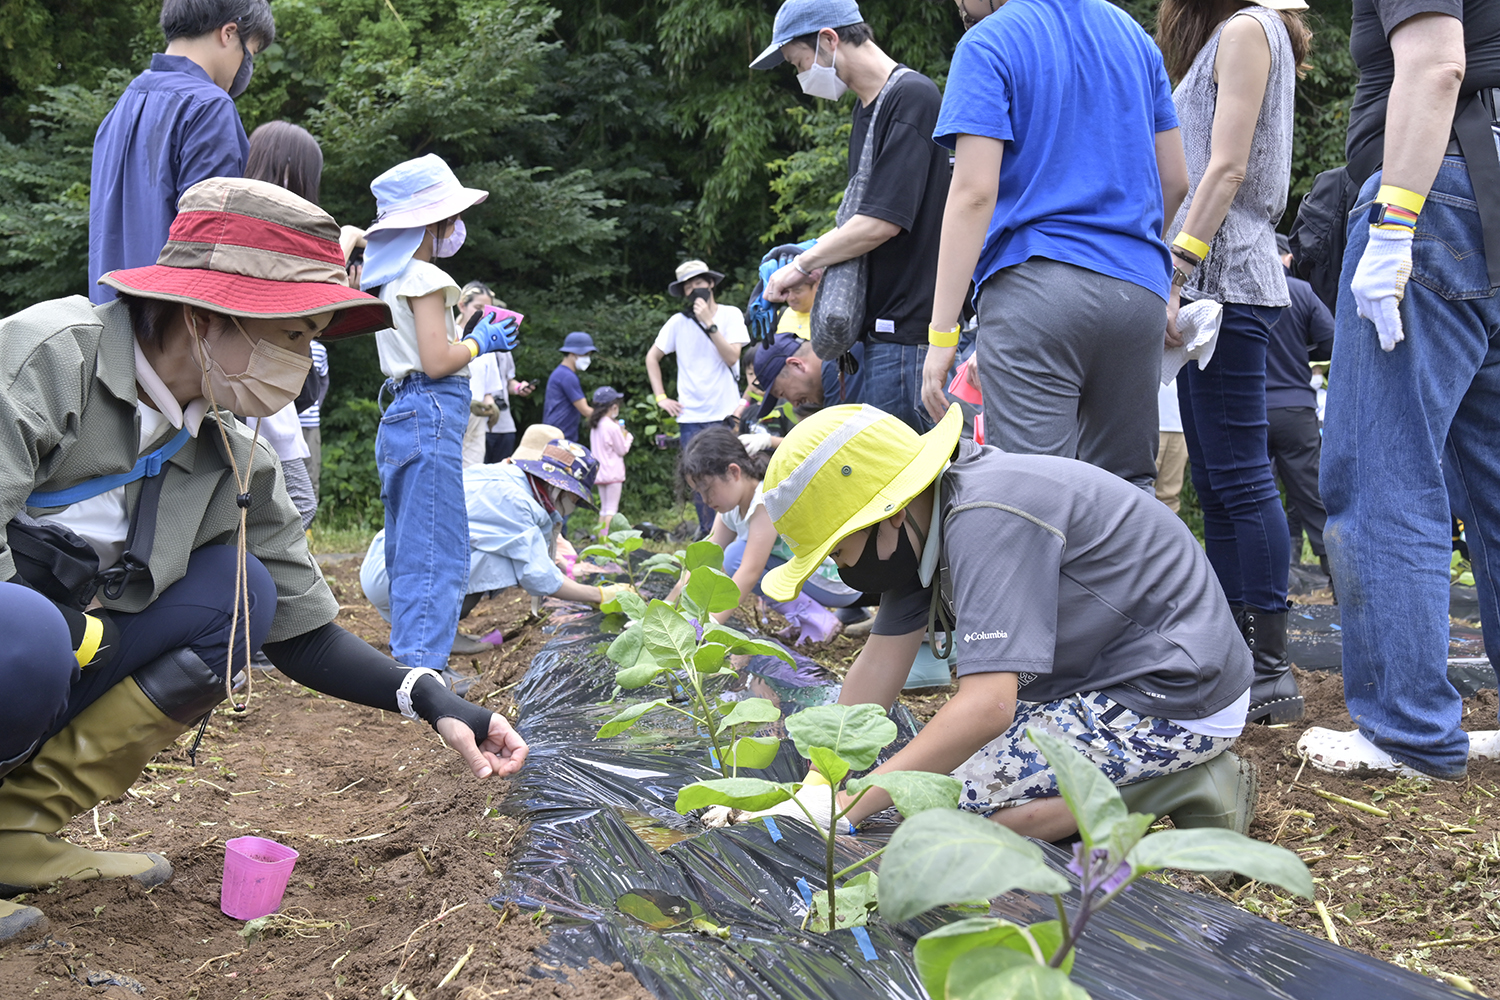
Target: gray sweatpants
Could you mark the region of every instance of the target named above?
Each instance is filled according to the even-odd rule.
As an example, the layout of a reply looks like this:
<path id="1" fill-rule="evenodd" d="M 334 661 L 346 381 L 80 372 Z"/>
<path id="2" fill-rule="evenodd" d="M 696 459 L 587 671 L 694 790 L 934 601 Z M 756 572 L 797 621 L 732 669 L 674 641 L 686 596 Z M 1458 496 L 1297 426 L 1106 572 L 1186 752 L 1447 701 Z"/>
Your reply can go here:
<path id="1" fill-rule="evenodd" d="M 977 298 L 978 317 L 977 352 L 984 403 L 986 443 L 1014 453 L 1055 455 L 1087 461 L 1149 491 L 1155 479 L 1159 421 L 1157 397 L 1166 320 L 1165 301 L 1146 288 L 1076 266 L 1041 258 L 1033 258 L 998 272 L 981 285 Z"/>

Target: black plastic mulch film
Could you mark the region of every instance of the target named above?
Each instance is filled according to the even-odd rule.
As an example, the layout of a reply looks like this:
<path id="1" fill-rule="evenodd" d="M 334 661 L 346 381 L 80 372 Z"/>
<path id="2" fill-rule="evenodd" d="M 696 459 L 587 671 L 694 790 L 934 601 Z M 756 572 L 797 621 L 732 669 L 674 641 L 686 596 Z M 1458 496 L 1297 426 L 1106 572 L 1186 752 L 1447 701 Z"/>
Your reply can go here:
<path id="1" fill-rule="evenodd" d="M 600 722 L 643 694 L 629 691 L 620 702 L 606 702 L 614 687 L 600 615 L 558 613 L 556 635 L 536 658 L 517 689 L 521 731 L 532 747 L 509 808 L 531 826 L 492 905 L 514 902 L 530 913 L 546 907 L 551 937 L 538 956 L 551 967 L 619 961 L 661 1000 L 720 998 L 855 1000 L 926 997 L 913 968 L 912 945 L 925 932 L 968 914 L 939 909 L 907 923 L 891 924 L 875 916 L 868 927 L 822 934 L 799 930 L 807 909 L 806 892 L 822 888 L 822 842 L 807 824 L 755 822 L 708 832 L 673 808 L 679 787 L 719 774 L 708 766 L 707 741 L 670 712 L 657 729 L 638 727 L 611 740 L 593 740 Z M 1097 1000 L 1234 1000 L 1260 998 L 1379 1000 L 1472 997 L 1394 966 L 1243 912 L 1225 902 L 1143 880 L 1093 920 L 1079 947 L 1073 978 Z M 729 697 L 763 696 L 781 703 L 784 713 L 837 699 L 837 681 L 803 656 L 794 668 L 770 657 L 755 657 Z M 658 931 L 622 911 L 620 898 L 632 892 L 707 918 L 703 928 Z M 1013 891 L 992 903 L 991 914 L 1027 922 L 1055 917 L 1051 898 Z M 883 826 L 838 839 L 841 867 L 880 847 L 895 827 Z M 762 774 L 776 781 L 800 778 L 803 766 L 786 740 L 778 760 Z M 899 707 L 893 715 L 901 732 L 888 754 L 911 738 L 914 720 Z M 1049 863 L 1062 872 L 1067 853 L 1044 844 Z"/>

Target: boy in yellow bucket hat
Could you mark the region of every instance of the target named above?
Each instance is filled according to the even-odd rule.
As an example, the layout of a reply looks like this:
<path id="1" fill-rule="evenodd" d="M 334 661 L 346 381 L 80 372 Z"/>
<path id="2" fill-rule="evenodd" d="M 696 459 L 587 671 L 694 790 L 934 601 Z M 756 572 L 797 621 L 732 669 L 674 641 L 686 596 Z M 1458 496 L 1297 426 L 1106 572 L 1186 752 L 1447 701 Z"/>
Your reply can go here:
<path id="1" fill-rule="evenodd" d="M 960 440 L 961 411 L 954 405 L 934 429 L 920 436 L 900 420 L 869 405 L 828 408 L 797 425 L 776 453 L 765 478 L 765 506 L 795 557 L 766 575 L 761 586 L 772 600 L 792 600 L 825 557 L 832 556 L 849 587 L 883 595 L 871 637 L 846 676 L 839 703 L 892 705 L 929 630 L 935 650 L 951 642 L 957 665 L 958 691 L 930 723 L 877 771 L 918 770 L 952 774 L 964 783 L 960 805 L 1029 835 L 1056 840 L 1077 830 L 1046 761 L 1024 735 L 1033 725 L 1068 739 L 1120 786 L 1132 786 L 1132 808 L 1173 815 L 1178 824 L 1247 827 L 1254 811 L 1254 772 L 1226 751 L 1245 724 L 1252 673 L 1251 659 L 1207 558 L 1186 526 L 1150 494 L 1087 463 L 1053 456 L 1015 455 Z M 876 789 L 847 818 L 854 823 L 890 804 Z M 807 805 L 826 816 L 830 804 L 825 793 L 809 795 Z M 794 802 L 775 811 L 801 816 Z"/>

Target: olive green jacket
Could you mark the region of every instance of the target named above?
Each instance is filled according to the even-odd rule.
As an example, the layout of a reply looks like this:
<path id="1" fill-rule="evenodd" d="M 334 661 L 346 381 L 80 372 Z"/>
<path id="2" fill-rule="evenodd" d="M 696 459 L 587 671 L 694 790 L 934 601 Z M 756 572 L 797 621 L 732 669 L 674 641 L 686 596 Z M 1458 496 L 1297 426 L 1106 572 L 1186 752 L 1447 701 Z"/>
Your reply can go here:
<path id="1" fill-rule="evenodd" d="M 63 490 L 93 478 L 130 471 L 140 455 L 133 332 L 126 307 L 117 301 L 96 307 L 80 296 L 42 302 L 0 321 L 0 526 L 24 509 L 33 515 L 52 512 L 25 506 L 33 490 Z M 138 613 L 185 574 L 190 553 L 205 545 L 235 545 L 238 523 L 237 486 L 212 412 L 199 430 L 166 464 L 148 577 L 132 581 L 118 600 L 100 600 L 110 610 Z M 247 549 L 267 567 L 279 597 L 268 641 L 283 641 L 331 622 L 340 609 L 308 549 L 297 512 L 286 491 L 279 459 L 263 439 L 255 449 L 247 527 Z M 253 433 L 225 413 L 224 424 L 242 475 L 251 460 Z M 7 538 L 0 537 L 0 580 L 9 580 L 17 572 Z M 127 487 L 127 507 L 133 517 L 141 486 L 139 481 Z M 175 431 L 169 427 L 151 449 L 162 445 Z"/>

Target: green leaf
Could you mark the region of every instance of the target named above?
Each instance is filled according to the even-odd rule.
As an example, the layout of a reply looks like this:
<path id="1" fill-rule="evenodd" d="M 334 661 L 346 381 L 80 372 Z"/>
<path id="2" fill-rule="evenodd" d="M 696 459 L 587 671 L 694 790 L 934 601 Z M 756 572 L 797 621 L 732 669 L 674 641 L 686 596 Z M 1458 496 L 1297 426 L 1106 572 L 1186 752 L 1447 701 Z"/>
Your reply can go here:
<path id="1" fill-rule="evenodd" d="M 813 892 L 813 915 L 809 923 L 813 930 L 819 932 L 865 925 L 878 904 L 878 875 L 874 872 L 864 872 L 850 879 L 843 885 L 835 888 L 835 918 L 831 928 L 827 919 L 827 889 Z"/>
<path id="2" fill-rule="evenodd" d="M 635 666 L 643 652 L 643 632 L 638 628 L 630 628 L 621 633 L 616 639 L 612 641 L 606 652 L 607 657 L 620 667 Z"/>
<path id="3" fill-rule="evenodd" d="M 924 811 L 935 809 L 956 810 L 963 785 L 951 776 L 929 772 L 902 771 L 869 775 L 851 782 L 843 790 L 852 797 L 872 786 L 883 788 L 889 793 L 897 810 L 908 819 Z"/>
<path id="4" fill-rule="evenodd" d="M 640 541 L 642 537 L 641 531 L 623 530 L 610 533 L 607 537 L 609 542 L 614 545 L 623 548 L 625 543 L 632 540 Z"/>
<path id="5" fill-rule="evenodd" d="M 788 717 L 785 726 L 804 757 L 810 757 L 810 747 L 820 746 L 831 750 L 847 761 L 851 769 L 859 770 L 872 766 L 880 750 L 896 739 L 897 727 L 878 706 L 870 704 L 854 705 L 826 705 L 809 707 Z"/>
<path id="6" fill-rule="evenodd" d="M 596 734 L 596 739 L 605 739 L 616 735 L 629 728 L 644 715 L 652 710 L 669 704 L 669 700 L 664 698 L 634 704 L 625 709 L 607 721 Z"/>
<path id="7" fill-rule="evenodd" d="M 697 634 L 692 624 L 671 606 L 659 600 L 652 600 L 638 628 L 642 631 L 645 649 L 657 660 L 669 664 L 684 664 L 690 662 L 698 644 Z"/>
<path id="8" fill-rule="evenodd" d="M 631 690 L 642 687 L 652 682 L 665 668 L 651 658 L 648 654 L 642 653 L 640 657 L 635 664 L 629 667 L 623 667 L 616 671 L 616 682 L 623 690 Z"/>
<path id="9" fill-rule="evenodd" d="M 914 960 L 919 977 L 931 997 L 947 996 L 947 985 L 950 966 L 960 956 L 974 949 L 995 947 L 1007 949 L 1022 954 L 1026 963 L 1034 963 L 1033 952 L 1020 927 L 1012 922 L 997 918 L 980 917 L 961 920 L 929 932 L 917 941 L 914 952 Z M 1049 958 L 1062 943 L 1061 926 L 1056 920 L 1031 925 L 1027 929 L 1043 956 Z M 1071 968 L 1073 957 L 1071 953 L 1063 965 L 1064 972 Z"/>
<path id="10" fill-rule="evenodd" d="M 794 794 L 794 785 L 784 783 L 777 783 L 755 778 L 721 778 L 697 782 L 680 789 L 676 802 L 676 810 L 682 814 L 710 805 L 723 805 L 751 811 L 760 811 L 791 799 Z"/>
<path id="11" fill-rule="evenodd" d="M 596 558 L 608 560 L 613 560 L 619 557 L 618 551 L 614 548 L 597 545 L 590 545 L 577 553 L 579 560 L 590 560 Z"/>
<path id="12" fill-rule="evenodd" d="M 884 884 L 882 910 L 891 921 L 903 921 L 937 906 L 992 898 L 1015 888 L 1050 894 L 1068 892 L 1069 881 L 1046 866 L 1038 846 L 999 824 L 962 810 L 929 810 L 904 821 L 893 836 L 881 869 Z"/>
<path id="13" fill-rule="evenodd" d="M 1042 752 L 1056 777 L 1059 790 L 1078 823 L 1080 836 L 1086 847 L 1107 846 L 1115 825 L 1127 820 L 1128 810 L 1117 789 L 1096 765 L 1066 742 L 1046 732 L 1028 727 L 1026 737 Z"/>
<path id="14" fill-rule="evenodd" d="M 643 547 L 644 542 L 637 532 L 634 537 L 630 537 L 625 539 L 619 543 L 621 551 L 627 555 Z"/>
<path id="15" fill-rule="evenodd" d="M 955 961 L 949 975 L 947 997 L 951 1000 L 1090 1000 L 1088 993 L 1069 979 L 1067 975 L 1059 970 L 1030 962 L 1014 963 L 1004 956 L 1009 949 L 986 949 L 972 951 Z"/>
<path id="16" fill-rule="evenodd" d="M 647 611 L 647 604 L 638 594 L 629 590 L 621 590 L 615 599 L 601 603 L 600 608 L 606 613 L 623 613 L 633 620 L 640 620 Z"/>
<path id="17" fill-rule="evenodd" d="M 607 528 L 611 532 L 630 530 L 631 526 L 630 522 L 622 514 L 616 513 L 612 518 Z"/>
<path id="18" fill-rule="evenodd" d="M 749 698 L 744 700 L 732 703 L 732 707 L 723 717 L 721 725 L 730 726 L 745 724 L 765 724 L 779 721 L 781 717 L 780 709 L 766 698 Z"/>
<path id="19" fill-rule="evenodd" d="M 731 610 L 739 606 L 741 598 L 740 590 L 731 578 L 713 567 L 702 567 L 693 572 L 682 596 L 705 617 L 709 614 Z"/>
<path id="20" fill-rule="evenodd" d="M 1249 838 L 1228 830 L 1207 828 L 1164 831 L 1145 837 L 1130 854 L 1127 859 L 1136 871 L 1150 871 L 1165 868 L 1176 868 L 1194 871 L 1229 870 L 1259 881 L 1270 883 L 1312 899 L 1314 888 L 1312 878 L 1304 862 L 1289 850 Z"/>
<path id="21" fill-rule="evenodd" d="M 713 542 L 706 540 L 691 543 L 687 548 L 684 559 L 684 568 L 690 572 L 702 567 L 710 567 L 716 569 L 721 569 L 723 565 L 723 550 Z"/>
<path id="22" fill-rule="evenodd" d="M 717 643 L 705 643 L 693 652 L 692 658 L 693 668 L 702 673 L 712 673 L 718 671 L 724 660 L 727 653 L 726 647 Z"/>
<path id="23" fill-rule="evenodd" d="M 647 573 L 654 572 L 677 573 L 680 569 L 680 563 L 673 555 L 666 553 L 659 553 L 648 558 L 641 563 L 639 569 Z"/>
<path id="24" fill-rule="evenodd" d="M 770 655 L 789 663 L 794 662 L 790 654 L 778 644 L 767 641 L 753 639 L 733 629 L 722 626 L 714 626 L 705 631 L 705 640 L 720 642 L 728 646 L 732 654 L 743 655 Z"/>
<path id="25" fill-rule="evenodd" d="M 620 911 L 653 929 L 664 932 L 686 926 L 705 915 L 701 906 L 694 901 L 652 889 L 635 889 L 618 896 L 615 903 Z"/>
<path id="26" fill-rule="evenodd" d="M 770 766 L 779 753 L 780 741 L 773 737 L 759 737 L 747 736 L 737 739 L 726 755 L 726 765 L 739 768 L 762 769 Z"/>
<path id="27" fill-rule="evenodd" d="M 973 948 L 954 958 L 949 966 L 942 993 L 936 995 L 950 998 L 983 996 L 977 989 L 989 981 L 1013 969 L 1039 965 L 1018 927 L 1005 941 L 994 946 Z"/>
<path id="28" fill-rule="evenodd" d="M 828 780 L 830 784 L 836 788 L 844 779 L 851 769 L 849 763 L 832 750 L 821 746 L 812 746 L 806 753 L 819 773 Z"/>

